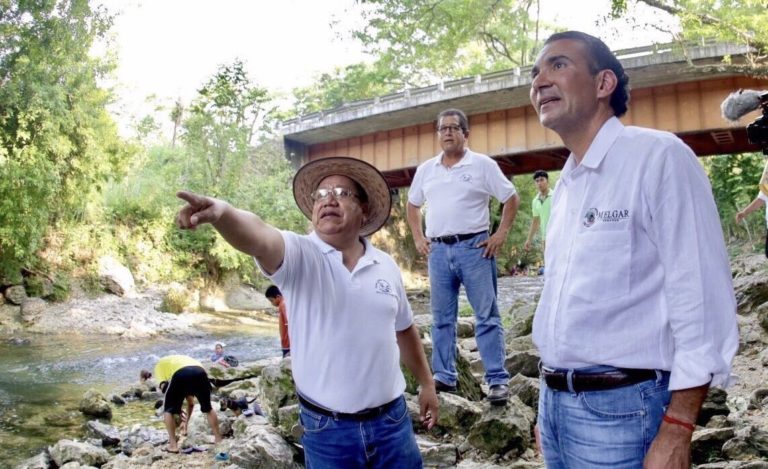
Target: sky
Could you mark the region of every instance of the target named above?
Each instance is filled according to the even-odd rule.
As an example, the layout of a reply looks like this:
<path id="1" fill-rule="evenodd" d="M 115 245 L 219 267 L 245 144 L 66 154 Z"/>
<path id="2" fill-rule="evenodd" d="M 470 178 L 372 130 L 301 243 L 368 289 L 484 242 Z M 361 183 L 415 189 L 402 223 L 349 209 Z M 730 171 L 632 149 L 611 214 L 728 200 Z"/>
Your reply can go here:
<path id="1" fill-rule="evenodd" d="M 339 36 L 356 24 L 361 24 L 359 9 L 354 0 L 94 0 L 117 15 L 112 32 L 118 59 L 118 67 L 113 85 L 119 97 L 112 109 L 123 127 L 133 118 L 150 113 L 153 106 L 145 98 L 155 95 L 155 101 L 168 105 L 179 98 L 186 104 L 193 98 L 197 89 L 216 72 L 218 66 L 231 63 L 236 57 L 244 61 L 251 79 L 257 84 L 274 92 L 287 94 L 296 87 L 309 85 L 318 74 L 365 60 L 358 42 Z M 608 8 L 610 0 L 541 0 L 541 14 L 544 19 L 599 36 L 615 49 L 645 45 L 654 40 L 666 40 L 657 31 L 630 32 L 624 25 L 619 29 L 596 23 Z"/>

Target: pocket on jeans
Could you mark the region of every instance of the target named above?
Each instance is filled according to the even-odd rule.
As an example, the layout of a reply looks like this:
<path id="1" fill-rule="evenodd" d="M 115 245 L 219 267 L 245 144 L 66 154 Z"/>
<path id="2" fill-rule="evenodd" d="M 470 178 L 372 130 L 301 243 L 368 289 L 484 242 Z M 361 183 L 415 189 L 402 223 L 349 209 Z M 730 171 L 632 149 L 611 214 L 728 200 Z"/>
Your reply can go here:
<path id="1" fill-rule="evenodd" d="M 331 418 L 302 408 L 300 412 L 299 419 L 305 433 L 315 433 L 320 432 L 327 428 L 330 423 Z"/>
<path id="2" fill-rule="evenodd" d="M 642 395 L 639 391 L 636 386 L 626 386 L 621 388 L 605 391 L 584 392 L 579 395 L 585 408 L 591 413 L 602 418 L 607 418 L 624 419 L 642 416 L 645 412 L 645 408 Z"/>
<path id="3" fill-rule="evenodd" d="M 398 398 L 398 402 L 391 406 L 385 414 L 384 412 L 384 420 L 389 423 L 399 424 L 409 415 L 407 406 L 404 401 L 404 398 L 400 397 L 402 398 Z"/>

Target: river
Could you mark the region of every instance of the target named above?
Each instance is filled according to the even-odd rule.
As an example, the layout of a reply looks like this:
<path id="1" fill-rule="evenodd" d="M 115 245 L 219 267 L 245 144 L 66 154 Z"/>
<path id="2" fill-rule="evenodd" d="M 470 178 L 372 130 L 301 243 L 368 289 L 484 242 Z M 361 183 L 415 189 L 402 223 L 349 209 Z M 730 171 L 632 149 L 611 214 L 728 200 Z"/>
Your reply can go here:
<path id="1" fill-rule="evenodd" d="M 0 336 L 0 467 L 11 467 L 63 438 L 83 439 L 86 419 L 78 410 L 79 400 L 88 389 L 97 389 L 106 395 L 119 391 L 136 382 L 141 368 L 152 370 L 157 359 L 162 356 L 177 353 L 189 355 L 203 362 L 208 361 L 216 342 L 224 342 L 226 352 L 245 362 L 281 354 L 276 321 L 270 324 L 222 316 L 215 325 L 200 329 L 195 337 L 169 337 L 139 340 L 124 340 L 110 336 L 66 334 L 56 335 L 17 335 L 13 338 Z M 534 305 L 543 284 L 541 277 L 500 277 L 498 284 L 499 308 L 503 315 L 519 308 Z M 123 406 L 113 406 L 112 425 L 126 427 L 134 423 L 151 424 L 162 428 L 161 420 L 155 418 L 150 404 L 136 401 Z M 429 314 L 428 296 L 412 303 L 416 314 Z M 461 309 L 468 304 L 462 287 L 459 303 Z"/>
<path id="2" fill-rule="evenodd" d="M 137 381 L 141 368 L 152 370 L 157 359 L 162 356 L 177 353 L 189 355 L 203 362 L 208 361 L 216 342 L 225 342 L 226 351 L 242 361 L 252 361 L 271 356 L 279 356 L 280 349 L 275 326 L 274 334 L 264 330 L 240 332 L 203 331 L 199 337 L 169 338 L 129 341 L 107 336 L 22 335 L 11 338 L 0 338 L 0 467 L 11 467 L 62 438 L 82 438 L 84 434 L 83 426 L 87 419 L 77 410 L 80 399 L 87 390 L 93 388 L 107 394 L 118 391 Z M 152 420 L 152 411 L 147 405 L 130 404 L 126 406 L 114 406 L 113 424 L 119 426 Z"/>

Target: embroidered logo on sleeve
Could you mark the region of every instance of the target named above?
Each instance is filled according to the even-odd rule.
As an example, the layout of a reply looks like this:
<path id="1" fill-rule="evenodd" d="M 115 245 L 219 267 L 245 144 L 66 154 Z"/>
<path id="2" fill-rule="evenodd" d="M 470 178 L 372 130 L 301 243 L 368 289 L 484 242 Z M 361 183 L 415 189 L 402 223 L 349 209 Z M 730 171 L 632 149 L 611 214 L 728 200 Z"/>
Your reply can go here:
<path id="1" fill-rule="evenodd" d="M 586 211 L 583 220 L 583 226 L 587 227 L 591 227 L 595 222 L 610 223 L 620 222 L 621 221 L 629 218 L 629 209 L 624 209 L 600 210 L 596 208 L 591 208 Z"/>

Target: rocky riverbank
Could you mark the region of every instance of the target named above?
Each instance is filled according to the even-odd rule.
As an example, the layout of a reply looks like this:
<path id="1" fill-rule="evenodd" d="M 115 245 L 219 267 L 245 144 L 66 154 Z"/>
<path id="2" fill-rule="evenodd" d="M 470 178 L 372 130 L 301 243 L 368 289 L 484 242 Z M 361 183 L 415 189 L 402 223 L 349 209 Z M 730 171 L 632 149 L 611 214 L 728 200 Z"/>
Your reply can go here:
<path id="1" fill-rule="evenodd" d="M 62 440 L 19 466 L 23 468 L 82 467 L 93 466 L 107 468 L 248 467 L 271 468 L 301 467 L 301 449 L 292 428 L 297 419 L 297 404 L 290 371 L 290 359 L 275 358 L 241 365 L 227 370 L 215 367 L 209 373 L 223 385 L 216 390 L 216 399 L 244 397 L 258 402 L 265 415 L 237 416 L 215 404 L 223 432 L 229 436 L 215 448 L 204 417 L 197 411 L 193 413 L 188 435 L 181 444 L 190 454 L 169 454 L 162 451 L 166 438 L 152 414 L 151 405 L 158 396 L 149 389 L 132 388 L 104 396 L 92 392 L 80 407 L 99 417 L 88 423 L 88 431 L 80 441 Z M 437 427 L 428 433 L 417 424 L 416 390 L 412 379 L 408 380 L 407 399 L 425 464 L 429 467 L 491 468 L 498 467 L 544 467 L 532 439 L 538 394 L 537 363 L 538 355 L 530 340 L 531 317 L 541 286 L 541 278 L 507 277 L 500 280 L 499 292 L 507 335 L 507 367 L 514 377 L 511 386 L 514 396 L 506 407 L 492 408 L 483 399 L 485 389 L 480 376 L 482 368 L 474 339 L 474 321 L 470 318 L 460 319 L 459 395 L 440 394 L 441 419 Z M 738 381 L 726 391 L 712 390 L 703 410 L 693 440 L 694 463 L 701 468 L 768 468 L 768 273 L 763 256 L 749 256 L 733 260 L 734 283 L 737 297 L 741 342 L 734 366 Z M 147 409 L 147 423 L 124 428 L 110 427 L 106 409 L 124 405 L 144 405 Z M 416 316 L 427 352 L 431 351 L 428 333 L 431 318 L 427 313 Z M 418 310 L 428 297 L 421 292 L 411 297 Z M 189 324 L 176 330 L 195 329 L 195 317 L 182 314 L 178 318 L 189 318 Z M 217 453 L 226 453 L 226 461 L 216 461 Z M 45 323 L 43 311 L 37 323 Z M 101 306 L 89 311 L 96 316 Z M 141 330 L 140 325 L 125 330 Z"/>

